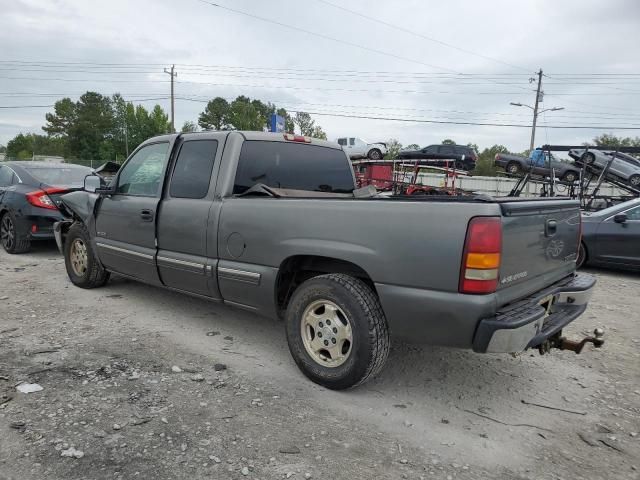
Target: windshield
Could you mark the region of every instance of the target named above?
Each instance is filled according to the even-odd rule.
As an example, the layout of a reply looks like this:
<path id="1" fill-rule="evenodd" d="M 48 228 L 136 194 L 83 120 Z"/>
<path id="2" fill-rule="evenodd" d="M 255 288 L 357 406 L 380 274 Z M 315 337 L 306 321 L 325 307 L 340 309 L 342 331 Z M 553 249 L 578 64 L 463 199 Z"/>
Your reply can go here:
<path id="1" fill-rule="evenodd" d="M 62 165 L 60 166 L 24 166 L 23 168 L 37 181 L 50 186 L 63 187 L 82 187 L 86 176 L 91 174 L 94 171 L 89 167 Z"/>

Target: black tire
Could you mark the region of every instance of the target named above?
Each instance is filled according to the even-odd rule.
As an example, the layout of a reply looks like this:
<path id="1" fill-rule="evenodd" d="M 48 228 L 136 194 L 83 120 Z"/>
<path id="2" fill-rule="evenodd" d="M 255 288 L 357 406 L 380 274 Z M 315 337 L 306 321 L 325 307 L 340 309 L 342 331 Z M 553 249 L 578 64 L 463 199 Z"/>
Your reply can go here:
<path id="1" fill-rule="evenodd" d="M 521 167 L 519 163 L 515 162 L 509 162 L 504 170 L 508 173 L 512 174 L 516 174 L 520 172 L 521 171 Z"/>
<path id="2" fill-rule="evenodd" d="M 576 260 L 576 268 L 579 269 L 585 265 L 588 257 L 586 247 L 583 242 L 581 242 L 579 247 L 578 256 Z"/>
<path id="3" fill-rule="evenodd" d="M 96 255 L 90 240 L 90 236 L 84 224 L 76 222 L 69 229 L 65 240 L 64 249 L 65 264 L 68 275 L 72 283 L 80 288 L 90 289 L 103 286 L 109 279 L 110 273 L 103 268 Z M 86 250 L 86 263 L 85 268 L 81 269 L 73 266 L 72 255 L 72 250 L 77 242 L 81 243 Z"/>
<path id="4" fill-rule="evenodd" d="M 577 173 L 572 171 L 567 171 L 562 178 L 563 181 L 571 183 L 575 182 L 578 178 L 578 174 Z"/>
<path id="5" fill-rule="evenodd" d="M 370 150 L 368 154 L 368 158 L 372 160 L 381 160 L 382 158 L 382 153 L 379 149 L 373 148 L 375 149 Z"/>
<path id="6" fill-rule="evenodd" d="M 591 153 L 592 152 L 588 152 L 584 154 L 583 154 L 581 158 L 581 160 L 585 163 L 589 165 L 591 165 L 595 163 L 595 154 Z"/>
<path id="7" fill-rule="evenodd" d="M 638 174 L 633 174 L 629 179 L 629 183 L 632 187 L 636 188 L 640 188 L 640 175 Z"/>
<path id="8" fill-rule="evenodd" d="M 13 254 L 27 253 L 30 249 L 31 243 L 29 236 L 22 236 L 18 234 L 16 224 L 16 219 L 14 214 L 8 211 L 0 216 L 0 242 L 7 253 Z"/>
<path id="9" fill-rule="evenodd" d="M 285 315 L 287 340 L 291 354 L 301 371 L 314 382 L 330 389 L 339 390 L 357 386 L 381 371 L 388 356 L 390 345 L 389 333 L 385 317 L 378 299 L 374 292 L 362 280 L 343 274 L 328 274 L 311 278 L 298 287 L 291 298 Z M 324 301 L 329 301 L 338 307 L 350 326 L 353 341 L 349 346 L 348 355 L 342 364 L 335 366 L 324 366 L 310 355 L 303 340 L 303 316 L 306 310 L 315 304 Z"/>

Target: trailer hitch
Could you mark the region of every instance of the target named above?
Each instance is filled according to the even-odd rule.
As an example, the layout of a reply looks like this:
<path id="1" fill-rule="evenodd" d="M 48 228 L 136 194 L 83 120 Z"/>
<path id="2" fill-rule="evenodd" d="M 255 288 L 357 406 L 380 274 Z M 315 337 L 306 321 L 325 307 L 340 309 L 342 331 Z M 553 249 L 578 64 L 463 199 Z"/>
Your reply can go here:
<path id="1" fill-rule="evenodd" d="M 596 349 L 604 346 L 604 330 L 600 328 L 595 328 L 592 336 L 588 336 L 579 341 L 570 340 L 565 337 L 561 337 L 559 334 L 548 339 L 537 347 L 542 355 L 549 352 L 552 348 L 557 348 L 561 350 L 569 350 L 574 352 L 579 355 L 587 343 L 592 343 Z"/>

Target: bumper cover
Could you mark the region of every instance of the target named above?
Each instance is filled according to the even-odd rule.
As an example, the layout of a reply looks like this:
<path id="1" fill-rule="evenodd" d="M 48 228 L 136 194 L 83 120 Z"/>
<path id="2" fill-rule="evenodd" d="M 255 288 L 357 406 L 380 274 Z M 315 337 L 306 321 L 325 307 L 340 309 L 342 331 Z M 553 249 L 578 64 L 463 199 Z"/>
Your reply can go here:
<path id="1" fill-rule="evenodd" d="M 576 274 L 505 308 L 492 317 L 483 319 L 479 323 L 473 341 L 473 350 L 482 353 L 514 353 L 521 352 L 528 348 L 536 347 L 555 334 L 584 312 L 591 297 L 596 280 L 593 276 L 585 274 Z"/>
<path id="2" fill-rule="evenodd" d="M 72 221 L 67 220 L 63 220 L 54 223 L 53 228 L 53 235 L 60 253 L 64 255 L 64 245 L 63 240 L 62 229 L 63 225 L 72 223 Z"/>

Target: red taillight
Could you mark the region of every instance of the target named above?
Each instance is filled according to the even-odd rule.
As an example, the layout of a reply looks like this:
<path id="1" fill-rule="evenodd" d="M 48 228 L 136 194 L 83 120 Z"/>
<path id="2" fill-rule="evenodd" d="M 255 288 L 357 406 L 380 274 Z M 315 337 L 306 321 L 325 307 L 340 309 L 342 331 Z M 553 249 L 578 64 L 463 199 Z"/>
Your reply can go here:
<path id="1" fill-rule="evenodd" d="M 28 202 L 32 205 L 40 208 L 44 208 L 53 210 L 57 210 L 58 208 L 48 195 L 58 193 L 65 192 L 66 190 L 62 188 L 47 188 L 49 189 L 40 190 L 32 192 L 26 194 L 26 198 Z"/>
<path id="2" fill-rule="evenodd" d="M 459 288 L 460 293 L 473 294 L 484 294 L 496 292 L 498 284 L 502 245 L 502 225 L 500 217 L 475 217 L 469 222 L 462 261 Z"/>
<path id="3" fill-rule="evenodd" d="M 284 136 L 285 140 L 290 141 L 305 143 L 311 143 L 311 138 L 306 136 L 300 135 L 296 135 L 289 133 L 285 133 Z"/>

